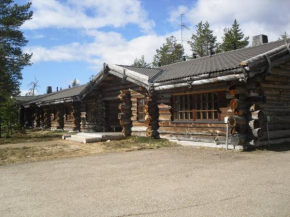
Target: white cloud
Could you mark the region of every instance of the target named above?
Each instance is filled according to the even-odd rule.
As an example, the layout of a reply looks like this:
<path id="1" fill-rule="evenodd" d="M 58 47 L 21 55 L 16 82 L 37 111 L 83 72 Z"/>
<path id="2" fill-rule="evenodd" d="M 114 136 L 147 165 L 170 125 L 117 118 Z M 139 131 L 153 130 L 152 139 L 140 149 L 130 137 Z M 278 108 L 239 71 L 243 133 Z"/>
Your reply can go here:
<path id="1" fill-rule="evenodd" d="M 21 95 L 22 96 L 26 96 L 26 94 L 30 93 L 30 90 L 21 90 L 20 96 Z M 35 90 L 35 95 L 38 95 L 39 94 L 37 90 Z"/>
<path id="2" fill-rule="evenodd" d="M 74 0 L 62 1 L 60 2 L 56 0 L 32 0 L 32 8 L 34 12 L 34 15 L 32 20 L 26 22 L 22 27 L 26 29 L 37 29 L 50 27 L 63 28 L 72 28 L 95 29 L 101 28 L 107 26 L 112 26 L 116 28 L 124 26 L 129 23 L 138 25 L 144 32 L 150 32 L 155 25 L 154 21 L 148 19 L 146 11 L 142 7 L 140 0 L 113 0 L 109 1 L 105 0 Z"/>
<path id="3" fill-rule="evenodd" d="M 240 25 L 240 27 L 246 36 L 250 36 L 250 40 L 254 35 L 264 34 L 268 35 L 269 41 L 277 40 L 280 35 L 286 31 L 289 31 L 290 27 L 290 15 L 289 11 L 290 5 L 290 1 L 286 0 L 245 0 L 241 1 L 235 0 L 200 0 L 190 8 L 181 5 L 175 10 L 171 12 L 169 20 L 174 24 L 180 20 L 180 13 L 185 11 L 185 23 L 191 26 L 192 33 L 195 33 L 195 25 L 201 21 L 208 21 L 212 29 L 220 42 L 223 35 L 223 29 L 231 26 L 235 18 Z"/>
<path id="4" fill-rule="evenodd" d="M 45 36 L 41 34 L 39 34 L 32 37 L 36 39 L 44 38 Z"/>
<path id="5" fill-rule="evenodd" d="M 140 58 L 143 54 L 146 61 L 151 63 L 157 47 L 158 49 L 165 41 L 166 36 L 149 35 L 138 37 L 129 41 L 123 38 L 121 34 L 114 32 L 108 32 L 108 33 L 92 30 L 86 32 L 86 34 L 93 37 L 93 42 L 81 44 L 79 43 L 75 43 L 47 48 L 39 46 L 29 47 L 24 48 L 26 53 L 33 53 L 32 62 L 34 63 L 46 61 L 54 61 L 58 62 L 69 61 L 87 61 L 91 66 L 89 67 L 100 69 L 102 66 L 103 62 L 121 64 L 132 64 L 136 58 Z"/>

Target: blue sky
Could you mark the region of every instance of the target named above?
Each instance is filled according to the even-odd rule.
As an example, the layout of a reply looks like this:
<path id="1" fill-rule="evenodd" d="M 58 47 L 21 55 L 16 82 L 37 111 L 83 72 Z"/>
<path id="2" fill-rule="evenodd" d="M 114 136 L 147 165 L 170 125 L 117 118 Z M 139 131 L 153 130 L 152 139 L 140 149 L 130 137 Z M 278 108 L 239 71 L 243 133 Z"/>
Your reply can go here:
<path id="1" fill-rule="evenodd" d="M 186 0 L 76 0 L 32 0 L 33 19 L 25 23 L 21 28 L 29 42 L 25 48 L 24 52 L 33 53 L 33 65 L 24 69 L 21 89 L 23 94 L 27 93 L 29 83 L 36 78 L 39 82 L 38 94 L 43 94 L 47 86 L 52 86 L 54 91 L 57 87 L 67 88 L 73 79 L 78 79 L 82 85 L 88 81 L 90 76 L 99 73 L 103 63 L 132 64 L 135 58 L 139 58 L 144 54 L 146 62 L 152 62 L 155 51 L 165 42 L 165 38 L 173 34 L 180 43 L 180 14 L 185 13 L 184 22 L 191 30 L 184 30 L 184 41 L 188 40 L 195 31 L 195 25 L 201 21 L 209 21 L 211 27 L 220 42 L 223 34 L 223 29 L 231 26 L 233 20 L 237 19 L 243 32 L 251 38 L 255 35 L 262 34 L 268 35 L 270 41 L 276 40 L 285 31 L 290 32 L 290 0 L 198 0 L 192 1 Z M 185 52 L 190 55 L 190 47 L 184 42 Z M 28 0 L 15 0 L 15 3 L 24 4 Z"/>

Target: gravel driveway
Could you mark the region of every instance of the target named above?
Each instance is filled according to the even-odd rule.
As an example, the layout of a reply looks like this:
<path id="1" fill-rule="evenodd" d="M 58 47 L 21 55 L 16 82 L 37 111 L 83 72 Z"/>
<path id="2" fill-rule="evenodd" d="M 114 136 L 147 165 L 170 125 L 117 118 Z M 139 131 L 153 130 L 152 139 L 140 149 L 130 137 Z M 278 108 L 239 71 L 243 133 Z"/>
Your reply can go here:
<path id="1" fill-rule="evenodd" d="M 1 216 L 25 216 L 29 217 L 38 216 L 52 217 L 57 216 L 98 216 L 102 217 L 137 216 L 152 216 L 156 217 L 165 216 L 180 217 L 203 216 L 281 216 L 290 216 L 290 151 L 280 152 L 267 151 L 241 152 L 235 152 L 222 150 L 202 149 L 190 147 L 176 147 L 167 149 L 101 154 L 91 156 L 3 166 L 0 167 L 0 210 Z"/>

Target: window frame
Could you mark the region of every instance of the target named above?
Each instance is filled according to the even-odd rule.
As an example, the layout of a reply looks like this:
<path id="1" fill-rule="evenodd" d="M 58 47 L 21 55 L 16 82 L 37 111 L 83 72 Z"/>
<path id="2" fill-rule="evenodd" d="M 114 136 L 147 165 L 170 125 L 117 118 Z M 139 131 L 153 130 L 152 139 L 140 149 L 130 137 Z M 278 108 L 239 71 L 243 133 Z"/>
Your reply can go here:
<path id="1" fill-rule="evenodd" d="M 184 93 L 172 94 L 171 102 L 172 106 L 171 115 L 172 113 L 172 122 L 198 122 L 202 123 L 207 122 L 221 122 L 221 112 L 220 108 L 222 108 L 221 104 L 226 100 L 225 95 L 225 90 L 220 90 L 218 91 L 203 92 L 191 93 Z M 207 97 L 205 101 L 201 98 L 204 96 Z M 201 108 L 206 104 L 206 110 Z M 211 105 L 209 110 L 209 104 Z M 216 94 L 216 98 L 214 97 Z"/>
<path id="2" fill-rule="evenodd" d="M 145 119 L 146 114 L 145 111 L 145 98 L 137 98 L 137 119 L 139 122 L 143 122 L 147 121 Z"/>

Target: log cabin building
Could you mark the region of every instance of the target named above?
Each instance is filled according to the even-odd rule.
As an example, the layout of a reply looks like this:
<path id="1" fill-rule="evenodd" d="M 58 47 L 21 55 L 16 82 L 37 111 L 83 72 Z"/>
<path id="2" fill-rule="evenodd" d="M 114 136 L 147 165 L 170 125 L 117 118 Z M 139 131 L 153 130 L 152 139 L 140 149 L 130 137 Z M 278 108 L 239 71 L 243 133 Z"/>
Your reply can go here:
<path id="1" fill-rule="evenodd" d="M 108 64 L 104 64 L 103 68 L 88 84 L 27 99 L 20 97 L 16 98 L 21 106 L 21 123 L 28 127 L 38 127 L 89 132 L 101 132 L 122 131 L 125 136 L 146 136 L 156 138 L 164 138 L 182 141 L 188 141 L 194 144 L 212 144 L 216 145 L 227 144 L 244 147 L 253 146 L 260 146 L 281 143 L 290 141 L 290 40 L 267 43 L 267 37 L 262 35 L 254 39 L 255 46 L 163 66 L 156 68 L 148 68 Z"/>

